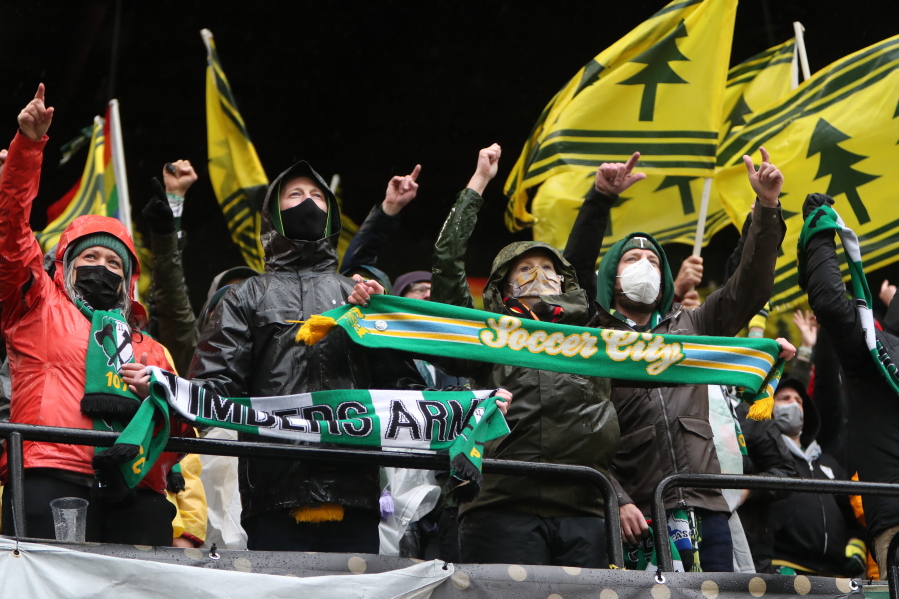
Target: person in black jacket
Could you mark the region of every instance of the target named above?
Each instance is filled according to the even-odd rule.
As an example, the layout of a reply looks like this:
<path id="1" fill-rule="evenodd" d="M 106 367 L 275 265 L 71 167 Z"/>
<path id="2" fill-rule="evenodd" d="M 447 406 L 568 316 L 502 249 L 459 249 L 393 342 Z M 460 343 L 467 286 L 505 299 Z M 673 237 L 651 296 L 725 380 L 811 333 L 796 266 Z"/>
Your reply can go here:
<path id="1" fill-rule="evenodd" d="M 754 420 L 747 417 L 749 406 L 741 402 L 735 409 L 746 444 L 747 455 L 743 456 L 743 473 L 749 475 L 759 475 L 786 478 L 798 477 L 797 468 L 774 420 Z M 738 512 L 748 542 L 756 572 L 761 573 L 775 573 L 771 561 L 773 556 L 774 540 L 771 522 L 771 503 L 790 495 L 785 492 L 743 489 L 743 495 Z"/>
<path id="2" fill-rule="evenodd" d="M 278 176 L 269 187 L 263 206 L 261 242 L 265 251 L 265 273 L 232 285 L 221 299 L 202 335 L 191 366 L 191 379 L 225 397 L 285 395 L 331 389 L 374 388 L 399 388 L 403 379 L 423 384 L 411 361 L 387 350 L 368 350 L 350 341 L 344 332 L 336 330 L 311 347 L 295 341 L 298 322 L 346 303 L 355 289 L 352 281 L 337 274 L 336 243 L 340 233 L 340 220 L 335 197 L 322 178 L 305 162 L 299 162 Z M 277 550 L 379 552 L 379 471 L 377 466 L 241 458 L 239 470 L 243 525 L 248 535 L 248 549 Z"/>
<path id="3" fill-rule="evenodd" d="M 844 374 L 843 385 L 849 397 L 848 410 L 850 459 L 862 482 L 899 483 L 899 443 L 895 434 L 899 427 L 899 399 L 880 372 L 866 346 L 863 325 L 854 301 L 847 298 L 832 230 L 812 236 L 806 249 L 806 277 L 798 282 L 808 293 L 809 303 L 821 327 L 835 342 L 833 346 Z M 863 504 L 869 534 L 881 575 L 886 576 L 887 549 L 899 526 L 899 497 L 879 497 L 863 495 Z M 899 302 L 892 301 L 883 322 L 884 330 L 874 332 L 895 364 L 899 358 Z M 803 215 L 806 219 L 818 206 L 834 203 L 833 198 L 823 194 L 809 194 L 803 207 Z"/>
<path id="4" fill-rule="evenodd" d="M 847 496 L 807 493 L 796 493 L 771 505 L 774 552 L 773 565 L 779 573 L 797 573 L 836 576 L 857 576 L 865 572 L 866 547 L 863 541 L 864 531 L 854 515 Z M 848 480 L 847 475 L 835 458 L 823 452 L 815 437 L 819 431 L 820 415 L 803 385 L 796 379 L 787 378 L 780 381 L 775 394 L 775 421 L 789 450 L 799 477 L 827 480 Z"/>

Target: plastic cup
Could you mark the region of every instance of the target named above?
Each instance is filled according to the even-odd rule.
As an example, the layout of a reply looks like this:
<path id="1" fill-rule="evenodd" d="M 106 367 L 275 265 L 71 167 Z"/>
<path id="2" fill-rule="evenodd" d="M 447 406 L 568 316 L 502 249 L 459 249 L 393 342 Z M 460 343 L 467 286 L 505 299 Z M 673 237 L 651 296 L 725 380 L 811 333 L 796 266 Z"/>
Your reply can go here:
<path id="1" fill-rule="evenodd" d="M 86 516 L 89 501 L 81 498 L 65 497 L 56 499 L 50 502 L 55 528 L 55 536 L 57 540 L 67 542 L 85 542 Z"/>

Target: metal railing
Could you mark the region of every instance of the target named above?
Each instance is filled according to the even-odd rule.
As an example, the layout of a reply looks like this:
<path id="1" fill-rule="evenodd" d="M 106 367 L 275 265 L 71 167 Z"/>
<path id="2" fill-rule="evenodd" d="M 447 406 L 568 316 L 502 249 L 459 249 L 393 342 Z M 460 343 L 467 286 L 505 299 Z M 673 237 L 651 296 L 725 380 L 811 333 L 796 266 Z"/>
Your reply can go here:
<path id="1" fill-rule="evenodd" d="M 668 489 L 673 487 L 731 489 L 777 490 L 811 493 L 891 496 L 899 497 L 899 485 L 883 483 L 869 483 L 854 481 L 827 480 L 762 476 L 695 474 L 676 474 L 664 478 L 655 488 L 651 508 L 653 523 L 667 522 L 664 498 Z M 656 525 L 653 532 L 659 572 L 672 572 L 674 568 L 666 526 Z M 891 598 L 899 599 L 899 579 L 895 562 L 896 543 L 890 547 L 887 563 L 891 565 L 888 574 Z"/>
<path id="2" fill-rule="evenodd" d="M 449 467 L 446 455 L 390 451 L 379 451 L 302 446 L 274 443 L 172 437 L 165 447 L 165 451 L 221 456 L 283 459 L 288 458 L 309 461 L 338 462 L 428 470 L 445 470 Z M 8 439 L 7 447 L 9 475 L 11 480 L 13 520 L 16 537 L 25 537 L 23 478 L 23 440 L 103 447 L 114 445 L 119 433 L 100 431 L 6 423 L 0 423 L 0 436 Z M 594 484 L 600 489 L 605 503 L 606 544 L 609 563 L 619 568 L 624 568 L 618 500 L 613 486 L 603 474 L 589 467 L 581 466 L 485 459 L 483 465 L 483 473 L 561 478 Z"/>

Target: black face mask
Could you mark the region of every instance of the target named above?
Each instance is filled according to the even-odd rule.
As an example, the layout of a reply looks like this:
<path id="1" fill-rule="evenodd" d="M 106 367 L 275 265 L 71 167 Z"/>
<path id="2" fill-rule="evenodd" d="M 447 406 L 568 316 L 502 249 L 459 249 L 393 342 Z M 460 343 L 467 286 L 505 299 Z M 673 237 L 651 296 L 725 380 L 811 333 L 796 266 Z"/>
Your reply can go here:
<path id="1" fill-rule="evenodd" d="M 299 241 L 316 241 L 324 238 L 328 214 L 317 206 L 314 200 L 308 198 L 296 206 L 281 211 L 281 219 L 285 237 Z"/>
<path id="2" fill-rule="evenodd" d="M 95 310 L 108 310 L 116 307 L 119 302 L 119 290 L 124 278 L 112 272 L 104 266 L 81 266 L 75 268 L 76 276 L 74 287 L 85 301 Z"/>

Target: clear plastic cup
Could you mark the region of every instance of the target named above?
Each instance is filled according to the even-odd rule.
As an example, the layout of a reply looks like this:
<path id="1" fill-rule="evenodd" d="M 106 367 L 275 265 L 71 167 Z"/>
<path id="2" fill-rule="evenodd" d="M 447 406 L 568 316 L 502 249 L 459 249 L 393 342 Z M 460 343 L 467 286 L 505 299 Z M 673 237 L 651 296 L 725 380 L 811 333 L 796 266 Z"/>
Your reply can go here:
<path id="1" fill-rule="evenodd" d="M 57 498 L 50 502 L 55 528 L 55 536 L 57 540 L 67 542 L 85 542 L 86 515 L 89 502 L 85 499 L 72 497 Z"/>

